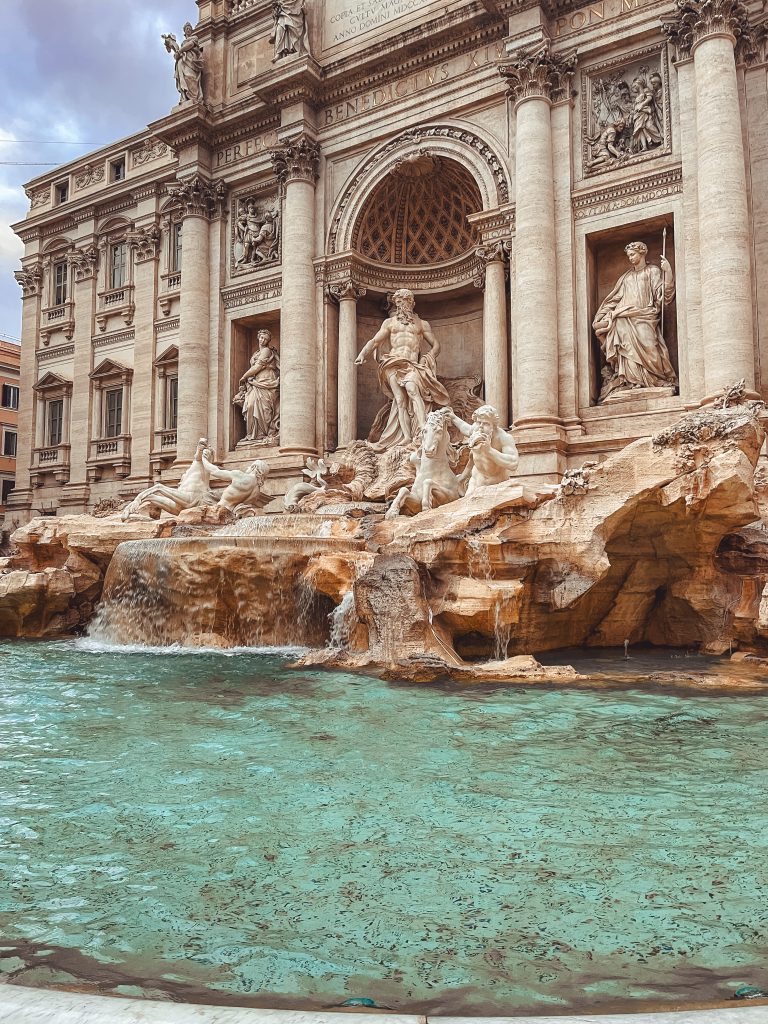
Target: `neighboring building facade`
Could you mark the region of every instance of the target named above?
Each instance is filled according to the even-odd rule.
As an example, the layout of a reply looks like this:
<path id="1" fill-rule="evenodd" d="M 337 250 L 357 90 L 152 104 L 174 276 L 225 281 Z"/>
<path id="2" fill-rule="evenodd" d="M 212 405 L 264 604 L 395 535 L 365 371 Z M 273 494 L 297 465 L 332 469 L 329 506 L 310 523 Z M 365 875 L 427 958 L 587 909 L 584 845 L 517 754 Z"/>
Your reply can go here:
<path id="1" fill-rule="evenodd" d="M 15 485 L 18 441 L 18 416 L 20 389 L 20 347 L 12 343 L 0 341 L 0 528 L 6 518 L 6 508 L 10 494 Z"/>
<path id="2" fill-rule="evenodd" d="M 376 430 L 396 388 L 372 359 L 356 367 L 354 358 L 388 314 L 391 292 L 408 287 L 441 346 L 435 371 L 451 393 L 473 390 L 514 425 L 523 476 L 546 481 L 660 428 L 743 377 L 749 394 L 768 396 L 768 109 L 765 18 L 759 5 L 727 0 L 458 1 L 448 7 L 437 0 L 307 0 L 305 13 L 295 0 L 198 0 L 199 24 L 165 43 L 175 62 L 180 104 L 146 130 L 34 180 L 29 186 L 30 212 L 16 228 L 26 247 L 18 279 L 24 294 L 18 482 L 10 505 L 23 515 L 48 507 L 81 512 L 107 496 L 131 496 L 155 480 L 177 480 L 202 435 L 209 438 L 220 462 L 230 466 L 267 458 L 273 494 L 299 478 L 307 455 L 335 450 Z"/>

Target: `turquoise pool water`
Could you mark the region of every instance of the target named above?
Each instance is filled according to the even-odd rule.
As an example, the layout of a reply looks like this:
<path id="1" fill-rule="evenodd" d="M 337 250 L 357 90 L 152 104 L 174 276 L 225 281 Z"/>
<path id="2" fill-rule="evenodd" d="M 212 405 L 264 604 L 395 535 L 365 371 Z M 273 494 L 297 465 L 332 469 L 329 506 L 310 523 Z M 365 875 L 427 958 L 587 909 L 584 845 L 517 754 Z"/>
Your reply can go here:
<path id="1" fill-rule="evenodd" d="M 368 678 L 290 670 L 285 659 L 265 655 L 94 653 L 71 643 L 0 643 L 0 815 L 0 969 L 15 982 L 203 1001 L 313 1008 L 363 998 L 400 1011 L 469 1013 L 549 1012 L 729 999 L 740 984 L 768 985 L 768 766 L 768 699 L 493 687 L 473 689 L 394 686 Z"/>

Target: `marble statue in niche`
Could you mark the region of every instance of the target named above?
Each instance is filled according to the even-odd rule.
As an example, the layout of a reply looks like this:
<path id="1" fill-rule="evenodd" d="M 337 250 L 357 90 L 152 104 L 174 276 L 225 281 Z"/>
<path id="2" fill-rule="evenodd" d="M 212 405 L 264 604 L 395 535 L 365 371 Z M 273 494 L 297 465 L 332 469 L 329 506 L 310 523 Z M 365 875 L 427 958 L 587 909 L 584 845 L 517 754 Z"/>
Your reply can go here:
<path id="1" fill-rule="evenodd" d="M 391 402 L 386 420 L 382 423 L 383 417 L 378 417 L 368 439 L 385 449 L 399 444 L 410 444 L 425 424 L 428 413 L 437 408 L 449 406 L 450 402 L 449 394 L 436 375 L 436 361 L 440 346 L 429 325 L 415 313 L 415 301 L 413 293 L 407 289 L 400 289 L 391 295 L 395 313 L 384 321 L 376 335 L 367 342 L 355 361 L 357 365 L 362 365 L 370 353 L 374 353 L 377 360 L 379 383 L 382 390 Z"/>
<path id="2" fill-rule="evenodd" d="M 665 139 L 664 90 L 659 57 L 654 67 L 649 63 L 638 64 L 590 80 L 590 106 L 585 133 L 585 170 L 590 171 L 605 170 L 611 166 L 621 164 L 663 147 Z"/>
<path id="3" fill-rule="evenodd" d="M 279 210 L 271 204 L 258 204 L 254 198 L 240 203 L 239 211 L 235 225 L 234 250 L 235 267 L 240 268 L 253 268 L 276 262 L 279 257 Z"/>
<path id="4" fill-rule="evenodd" d="M 240 379 L 238 391 L 233 399 L 233 404 L 241 407 L 246 426 L 245 440 L 262 444 L 275 444 L 279 438 L 279 389 L 280 367 L 278 352 L 271 344 L 271 331 L 262 328 L 257 335 L 257 349 L 250 359 L 250 366 Z"/>
<path id="5" fill-rule="evenodd" d="M 181 102 L 201 103 L 203 99 L 202 82 L 203 58 L 203 50 L 191 24 L 186 22 L 183 29 L 184 39 L 179 45 L 174 34 L 161 35 L 167 51 L 173 55 L 175 62 L 175 75 L 176 85 Z"/>
<path id="6" fill-rule="evenodd" d="M 661 329 L 662 311 L 675 297 L 675 283 L 672 268 L 665 256 L 660 256 L 660 268 L 647 262 L 648 245 L 639 241 L 630 243 L 624 248 L 631 267 L 619 279 L 614 287 L 601 303 L 594 317 L 592 326 L 600 342 L 605 364 L 602 373 L 602 386 L 599 401 L 603 402 L 616 393 L 634 389 L 676 387 L 677 379 Z"/>
<path id="7" fill-rule="evenodd" d="M 309 53 L 306 16 L 304 0 L 273 0 L 273 14 L 274 24 L 273 31 L 269 38 L 269 42 L 274 44 L 274 62 L 292 54 L 298 54 Z"/>

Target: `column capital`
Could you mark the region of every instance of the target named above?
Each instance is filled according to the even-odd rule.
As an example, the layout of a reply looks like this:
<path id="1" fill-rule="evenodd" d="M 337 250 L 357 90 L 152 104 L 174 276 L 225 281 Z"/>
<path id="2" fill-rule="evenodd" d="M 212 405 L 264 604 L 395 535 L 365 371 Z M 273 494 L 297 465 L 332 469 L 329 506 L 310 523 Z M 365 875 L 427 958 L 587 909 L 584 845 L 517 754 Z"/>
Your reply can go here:
<path id="1" fill-rule="evenodd" d="M 356 301 L 364 297 L 367 293 L 367 289 L 355 282 L 351 278 L 344 281 L 328 285 L 328 294 L 334 299 L 339 302 L 343 300 L 351 300 Z"/>
<path id="2" fill-rule="evenodd" d="M 674 13 L 661 19 L 662 27 L 675 49 L 675 62 L 683 61 L 693 55 L 698 44 L 708 37 L 724 36 L 729 37 L 735 45 L 737 59 L 749 62 L 755 59 L 757 52 L 755 36 L 745 4 L 740 0 L 676 0 Z"/>
<path id="3" fill-rule="evenodd" d="M 207 218 L 213 218 L 223 213 L 227 192 L 227 187 L 221 179 L 209 181 L 196 173 L 193 177 L 179 181 L 174 185 L 169 186 L 168 191 L 169 196 L 174 200 L 184 216 L 193 216 Z"/>
<path id="4" fill-rule="evenodd" d="M 41 263 L 39 261 L 14 272 L 15 279 L 22 289 L 22 295 L 23 299 L 38 297 L 42 294 L 43 268 Z"/>
<path id="5" fill-rule="evenodd" d="M 480 246 L 476 249 L 475 253 L 480 265 L 477 273 L 473 279 L 473 284 L 480 289 L 484 289 L 485 285 L 487 267 L 492 264 L 499 264 L 503 266 L 506 278 L 508 272 L 507 263 L 509 255 L 509 243 L 503 240 L 498 240 Z"/>
<path id="6" fill-rule="evenodd" d="M 95 278 L 98 264 L 98 250 L 95 245 L 91 244 L 82 248 L 73 250 L 66 254 L 67 263 L 73 268 L 75 277 L 75 282 L 79 283 Z"/>
<path id="7" fill-rule="evenodd" d="M 271 157 L 274 171 L 282 184 L 293 181 L 307 181 L 314 185 L 319 177 L 319 156 L 320 152 L 318 143 L 307 135 L 303 133 L 271 151 Z"/>
<path id="8" fill-rule="evenodd" d="M 139 264 L 159 258 L 160 252 L 161 233 L 157 225 L 153 224 L 128 233 L 127 239 L 134 251 L 136 263 Z"/>
<path id="9" fill-rule="evenodd" d="M 518 50 L 509 59 L 498 64 L 498 71 L 507 83 L 508 93 L 514 99 L 516 105 L 529 98 L 538 98 L 553 102 L 570 98 L 570 83 L 576 68 L 577 57 L 575 49 L 561 54 L 551 54 L 549 42 L 545 41 L 532 48 Z"/>

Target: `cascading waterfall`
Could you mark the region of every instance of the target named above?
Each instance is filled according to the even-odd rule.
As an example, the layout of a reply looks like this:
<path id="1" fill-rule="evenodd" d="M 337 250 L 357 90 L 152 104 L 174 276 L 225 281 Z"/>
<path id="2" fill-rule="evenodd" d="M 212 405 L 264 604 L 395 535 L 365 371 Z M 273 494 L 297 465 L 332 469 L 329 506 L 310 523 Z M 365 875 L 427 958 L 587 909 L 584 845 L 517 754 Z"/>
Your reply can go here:
<path id="1" fill-rule="evenodd" d="M 157 646 L 248 647 L 323 646 L 328 638 L 330 600 L 317 592 L 304 575 L 311 557 L 330 550 L 359 548 L 364 542 L 343 538 L 294 534 L 278 535 L 263 523 L 271 517 L 256 517 L 242 522 L 250 523 L 251 535 L 194 537 L 125 542 L 117 547 L 107 573 L 101 604 L 89 632 L 90 638 L 101 643 Z"/>
<path id="2" fill-rule="evenodd" d="M 355 621 L 355 603 L 354 594 L 350 589 L 343 597 L 341 601 L 331 613 L 329 617 L 330 621 L 330 637 L 327 645 L 331 650 L 342 651 L 348 649 L 351 634 Z"/>
<path id="3" fill-rule="evenodd" d="M 479 538 L 471 537 L 466 541 L 469 552 L 468 567 L 470 577 L 476 580 L 486 582 L 494 591 L 494 640 L 493 661 L 507 660 L 512 634 L 512 624 L 509 620 L 514 597 L 513 592 L 505 588 L 502 581 L 496 581 L 490 557 L 488 545 L 482 542 Z"/>

